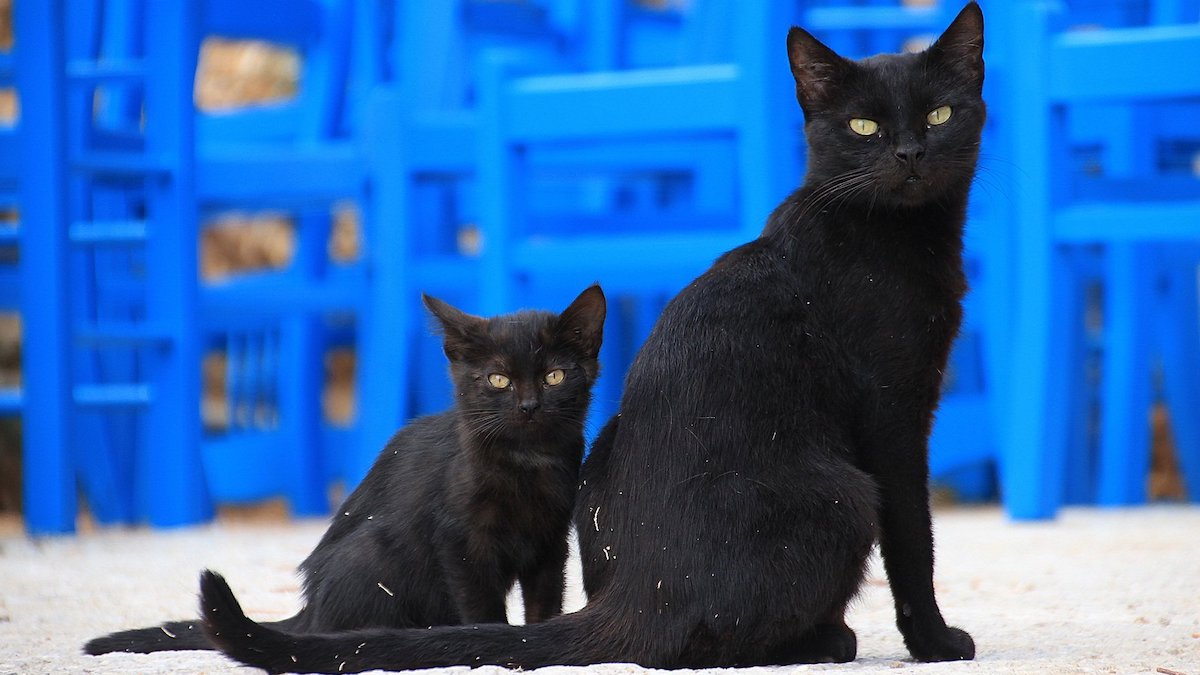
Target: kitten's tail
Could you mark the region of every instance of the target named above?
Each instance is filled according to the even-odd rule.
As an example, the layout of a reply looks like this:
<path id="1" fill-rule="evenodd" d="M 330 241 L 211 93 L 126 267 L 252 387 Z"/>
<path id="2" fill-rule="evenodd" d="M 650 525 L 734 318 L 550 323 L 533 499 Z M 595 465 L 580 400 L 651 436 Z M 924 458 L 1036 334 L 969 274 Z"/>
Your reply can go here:
<path id="1" fill-rule="evenodd" d="M 191 650 L 210 650 L 214 648 L 203 631 L 203 622 L 197 619 L 166 622 L 156 627 L 143 628 L 119 631 L 90 640 L 84 646 L 84 652 L 91 655 L 99 655 L 112 652 L 145 653 L 164 651 Z"/>
<path id="2" fill-rule="evenodd" d="M 201 576 L 201 610 L 206 630 L 216 647 L 239 662 L 274 673 L 355 672 L 378 669 L 397 670 L 464 665 L 469 666 L 496 665 L 527 670 L 549 665 L 584 665 L 611 661 L 658 665 L 662 659 L 649 640 L 629 640 L 630 626 L 605 619 L 604 611 L 595 605 L 540 623 L 521 626 L 494 624 L 432 627 L 428 629 L 368 629 L 319 634 L 290 633 L 260 625 L 245 616 L 227 582 L 213 571 L 204 571 Z"/>
<path id="3" fill-rule="evenodd" d="M 216 649 L 205 633 L 203 622 L 199 619 L 169 621 L 157 626 L 119 631 L 90 640 L 84 646 L 84 652 L 91 655 L 100 655 L 113 652 L 138 653 L 151 653 L 165 651 L 204 650 L 212 650 Z M 300 614 L 284 620 L 264 624 L 280 630 L 295 630 L 299 625 L 299 620 L 303 613 L 303 609 Z"/>

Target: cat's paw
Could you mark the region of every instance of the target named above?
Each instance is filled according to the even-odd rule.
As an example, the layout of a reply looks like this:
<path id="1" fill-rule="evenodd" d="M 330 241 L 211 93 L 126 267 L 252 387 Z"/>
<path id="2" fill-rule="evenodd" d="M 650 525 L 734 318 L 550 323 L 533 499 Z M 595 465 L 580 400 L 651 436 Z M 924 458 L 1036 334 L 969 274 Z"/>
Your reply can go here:
<path id="1" fill-rule="evenodd" d="M 831 663 L 847 663 L 853 661 L 857 654 L 857 640 L 855 632 L 843 624 L 823 624 L 817 626 L 810 635 L 814 652 L 814 662 Z"/>
<path id="2" fill-rule="evenodd" d="M 905 643 L 913 657 L 919 661 L 928 662 L 963 660 L 973 660 L 975 655 L 975 644 L 970 635 L 964 630 L 954 627 L 943 626 L 939 629 L 923 631 L 909 631 L 904 634 Z"/>
<path id="3" fill-rule="evenodd" d="M 857 641 L 855 632 L 845 624 L 818 624 L 809 631 L 797 642 L 788 646 L 779 662 L 785 664 L 808 663 L 847 663 L 856 659 Z"/>

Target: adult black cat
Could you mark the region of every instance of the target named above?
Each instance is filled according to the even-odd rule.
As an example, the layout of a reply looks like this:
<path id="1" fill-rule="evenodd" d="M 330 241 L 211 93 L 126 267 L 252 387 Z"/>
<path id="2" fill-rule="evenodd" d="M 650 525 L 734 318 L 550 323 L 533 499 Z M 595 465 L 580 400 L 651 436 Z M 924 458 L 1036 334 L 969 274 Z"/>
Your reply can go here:
<path id="1" fill-rule="evenodd" d="M 662 668 L 847 661 L 856 656 L 856 636 L 844 621 L 844 610 L 860 586 L 869 552 L 879 540 L 895 603 L 898 626 L 912 655 L 923 662 L 974 658 L 974 644 L 967 632 L 947 626 L 934 597 L 926 443 L 949 349 L 959 327 L 965 282 L 961 260 L 962 232 L 983 123 L 983 13 L 971 2 L 926 52 L 846 61 L 798 27 L 788 34 L 788 50 L 809 145 L 807 181 L 773 213 L 761 238 L 727 253 L 667 306 L 627 376 L 620 414 L 603 429 L 586 464 L 576 514 L 589 602 L 582 610 L 533 626 L 462 626 L 420 631 L 369 630 L 317 635 L 274 631 L 245 619 L 226 583 L 211 571 L 201 577 L 201 608 L 208 630 L 222 650 L 241 662 L 274 671 L 350 671 L 492 664 L 531 668 L 553 664 L 628 662 Z"/>
<path id="2" fill-rule="evenodd" d="M 318 545 L 300 567 L 304 578 L 304 606 L 296 616 L 271 624 L 278 629 L 313 632 L 368 627 L 405 627 L 506 621 L 505 596 L 517 578 L 521 582 L 526 622 L 539 622 L 561 613 L 568 532 L 583 448 L 582 429 L 597 368 L 606 304 L 600 286 L 591 286 L 558 316 L 545 312 L 524 312 L 488 320 L 466 314 L 439 300 L 425 296 L 426 307 L 440 321 L 457 401 L 449 411 L 413 421 L 390 440 L 363 481 L 344 502 Z M 84 649 L 91 654 L 213 648 L 194 619 L 116 633 L 90 641 Z"/>

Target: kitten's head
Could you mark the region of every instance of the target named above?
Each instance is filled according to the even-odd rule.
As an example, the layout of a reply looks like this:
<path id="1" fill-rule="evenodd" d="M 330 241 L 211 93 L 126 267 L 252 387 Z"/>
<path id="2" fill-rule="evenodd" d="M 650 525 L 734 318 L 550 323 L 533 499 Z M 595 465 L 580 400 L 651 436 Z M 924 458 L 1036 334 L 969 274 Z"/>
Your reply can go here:
<path id="1" fill-rule="evenodd" d="M 524 311 L 487 319 L 465 313 L 436 298 L 423 295 L 424 304 L 440 325 L 456 394 L 456 402 L 460 417 L 471 433 L 483 437 L 506 439 L 530 435 L 578 434 L 590 401 L 590 389 L 599 372 L 598 359 L 607 304 L 598 284 L 587 288 L 560 315 L 542 311 Z"/>
<path id="2" fill-rule="evenodd" d="M 800 27 L 790 29 L 787 46 L 799 102 L 804 113 L 809 152 L 809 183 L 818 185 L 841 181 L 846 189 L 859 188 L 864 196 L 880 205 L 917 206 L 940 198 L 951 190 L 964 190 L 972 178 L 986 112 L 981 96 L 984 75 L 982 11 L 971 1 L 932 46 L 920 53 L 879 55 L 857 61 L 842 58 Z"/>

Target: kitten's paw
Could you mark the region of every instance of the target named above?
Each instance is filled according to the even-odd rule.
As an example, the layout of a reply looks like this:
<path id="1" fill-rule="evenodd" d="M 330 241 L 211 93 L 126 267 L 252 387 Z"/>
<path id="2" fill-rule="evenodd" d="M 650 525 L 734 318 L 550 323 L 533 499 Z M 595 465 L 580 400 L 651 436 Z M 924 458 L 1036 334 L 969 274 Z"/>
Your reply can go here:
<path id="1" fill-rule="evenodd" d="M 923 631 L 919 634 L 911 632 L 905 634 L 905 643 L 913 657 L 920 661 L 929 662 L 963 660 L 973 660 L 975 655 L 975 644 L 970 635 L 963 630 L 955 627 L 943 627 L 937 630 Z"/>

